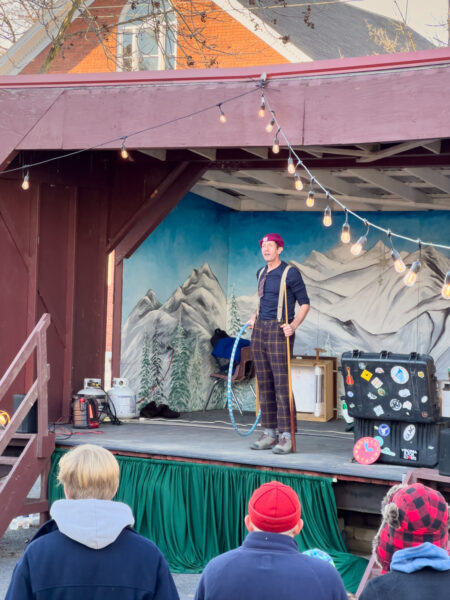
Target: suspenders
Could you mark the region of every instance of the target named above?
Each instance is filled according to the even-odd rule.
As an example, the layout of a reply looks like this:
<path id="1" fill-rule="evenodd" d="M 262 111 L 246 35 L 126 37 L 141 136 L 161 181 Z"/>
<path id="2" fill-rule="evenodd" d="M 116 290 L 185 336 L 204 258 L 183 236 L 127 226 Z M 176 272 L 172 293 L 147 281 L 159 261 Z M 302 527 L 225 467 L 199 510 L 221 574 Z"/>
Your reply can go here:
<path id="1" fill-rule="evenodd" d="M 286 284 L 286 280 L 289 269 L 293 266 L 296 268 L 295 265 L 288 263 L 283 272 L 281 277 L 280 284 L 277 309 L 277 321 L 281 323 L 284 297 L 284 288 Z M 260 269 L 258 276 L 258 285 L 259 282 L 266 267 Z M 260 301 L 259 299 L 256 313 L 259 314 L 259 305 Z M 287 314 L 286 317 L 287 320 Z"/>

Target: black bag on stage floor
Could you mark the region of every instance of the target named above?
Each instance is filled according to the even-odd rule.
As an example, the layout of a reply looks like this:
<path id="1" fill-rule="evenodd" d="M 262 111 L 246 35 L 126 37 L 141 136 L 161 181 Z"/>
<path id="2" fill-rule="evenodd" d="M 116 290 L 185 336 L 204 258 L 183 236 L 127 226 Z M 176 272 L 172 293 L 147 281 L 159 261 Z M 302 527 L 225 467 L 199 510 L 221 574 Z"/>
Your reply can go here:
<path id="1" fill-rule="evenodd" d="M 440 421 L 436 423 L 416 423 L 355 418 L 354 423 L 354 443 L 363 437 L 373 437 L 380 441 L 381 447 L 381 453 L 378 462 L 400 465 L 411 465 L 411 468 L 422 467 L 433 467 L 439 461 L 439 453 L 440 431 L 450 426 L 449 421 Z"/>
<path id="2" fill-rule="evenodd" d="M 380 353 L 369 353 L 356 350 L 350 352 L 343 352 L 341 360 L 345 391 L 349 415 L 353 417 L 391 420 L 420 423 L 433 423 L 440 418 L 440 407 L 437 382 L 433 358 L 429 355 L 413 353 L 409 354 L 397 354 L 384 351 Z"/>

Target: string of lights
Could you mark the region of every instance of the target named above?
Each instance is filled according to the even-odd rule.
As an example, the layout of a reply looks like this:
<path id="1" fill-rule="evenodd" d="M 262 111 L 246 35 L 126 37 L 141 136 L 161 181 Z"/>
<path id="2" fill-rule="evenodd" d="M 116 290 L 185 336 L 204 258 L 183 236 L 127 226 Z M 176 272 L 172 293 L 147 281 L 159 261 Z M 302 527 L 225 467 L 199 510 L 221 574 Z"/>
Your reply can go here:
<path id="1" fill-rule="evenodd" d="M 276 115 L 264 93 L 265 80 L 261 79 L 261 105 L 258 115 L 261 119 L 264 115 L 262 107 L 267 105 L 270 115 L 270 120 L 266 126 L 266 132 L 271 133 L 276 125 L 277 129 L 271 151 L 277 155 L 280 151 L 280 137 L 284 139 L 289 152 L 287 167 L 288 173 L 294 177 L 294 186 L 296 190 L 301 191 L 305 188 L 296 168 L 301 167 L 309 178 L 310 183 L 308 195 L 306 199 L 306 206 L 311 208 L 315 205 L 314 186 L 320 188 L 325 194 L 327 203 L 323 216 L 322 222 L 325 227 L 330 227 L 332 223 L 332 210 L 330 205 L 333 201 L 345 211 L 345 220 L 341 233 L 341 242 L 345 244 L 351 242 L 350 226 L 348 222 L 348 215 L 350 214 L 363 223 L 366 228 L 365 233 L 351 246 L 350 251 L 352 255 L 359 256 L 365 245 L 371 228 L 376 229 L 386 234 L 391 246 L 391 257 L 394 263 L 394 270 L 400 274 L 407 270 L 399 252 L 395 249 L 392 243 L 392 236 L 401 239 L 417 244 L 419 251 L 419 259 L 414 261 L 403 279 L 405 285 L 409 287 L 414 285 L 421 267 L 420 257 L 422 246 L 429 246 L 450 250 L 450 246 L 414 239 L 391 231 L 373 223 L 350 209 L 328 191 L 312 174 L 295 151 L 277 119 Z M 444 278 L 441 294 L 444 299 L 450 300 L 450 271 L 448 271 Z"/>
<path id="2" fill-rule="evenodd" d="M 305 201 L 308 208 L 313 208 L 315 204 L 315 188 L 323 191 L 327 201 L 322 220 L 324 226 L 329 228 L 332 224 L 332 203 L 338 205 L 345 213 L 345 221 L 342 227 L 340 240 L 345 244 L 350 243 L 351 239 L 351 232 L 348 220 L 349 215 L 362 222 L 367 229 L 350 248 L 350 253 L 356 257 L 360 255 L 366 243 L 371 229 L 377 230 L 387 235 L 391 248 L 391 256 L 396 273 L 403 274 L 407 268 L 401 257 L 400 253 L 394 248 L 392 241 L 393 237 L 407 241 L 417 245 L 419 249 L 419 259 L 415 260 L 404 277 L 405 286 L 411 287 L 416 282 L 421 266 L 420 257 L 422 247 L 427 246 L 450 250 L 450 246 L 411 238 L 380 226 L 351 210 L 337 198 L 329 192 L 311 172 L 298 155 L 290 143 L 265 93 L 266 77 L 262 77 L 255 87 L 255 81 L 248 81 L 253 85 L 252 89 L 189 113 L 109 140 L 95 145 L 39 161 L 4 170 L 0 175 L 20 171 L 24 173 L 23 180 L 21 185 L 24 190 L 30 189 L 30 169 L 37 166 L 60 160 L 109 145 L 115 142 L 121 142 L 120 155 L 126 161 L 129 157 L 129 152 L 126 146 L 127 139 L 133 136 L 169 125 L 201 114 L 216 108 L 219 113 L 219 121 L 224 125 L 228 120 L 222 106 L 259 91 L 261 95 L 259 109 L 257 114 L 260 119 L 265 118 L 268 111 L 270 118 L 265 127 L 266 132 L 271 133 L 276 127 L 276 131 L 272 146 L 272 152 L 277 155 L 280 151 L 280 138 L 284 141 L 288 150 L 287 171 L 294 179 L 294 186 L 297 191 L 304 191 L 304 182 L 296 170 L 300 167 L 309 179 L 309 190 Z M 441 294 L 444 299 L 450 300 L 450 270 L 445 275 Z"/>

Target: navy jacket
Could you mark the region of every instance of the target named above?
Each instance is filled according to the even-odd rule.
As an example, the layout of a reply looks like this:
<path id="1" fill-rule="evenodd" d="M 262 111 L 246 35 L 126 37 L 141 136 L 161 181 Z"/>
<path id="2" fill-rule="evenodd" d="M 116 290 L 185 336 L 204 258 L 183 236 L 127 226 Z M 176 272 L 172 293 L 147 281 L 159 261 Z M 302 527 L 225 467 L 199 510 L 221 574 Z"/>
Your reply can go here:
<path id="1" fill-rule="evenodd" d="M 194 600 L 300 600 L 347 600 L 347 596 L 340 576 L 336 569 L 328 563 L 320 559 L 307 556 L 299 552 L 296 541 L 290 537 L 282 534 L 261 532 L 250 532 L 240 547 L 215 558 L 208 563 L 199 581 Z"/>
<path id="2" fill-rule="evenodd" d="M 82 503 L 82 512 L 91 511 L 91 520 L 88 515 L 85 520 L 71 518 L 61 522 L 50 521 L 41 528 L 28 546 L 15 568 L 5 600 L 180 600 L 165 558 L 155 544 L 137 533 L 128 526 L 123 527 L 124 521 L 117 513 L 117 509 L 103 511 L 105 519 L 109 513 L 110 523 L 106 525 L 112 532 L 105 532 L 102 517 L 97 518 L 91 503 L 103 503 L 125 507 L 131 513 L 130 508 L 120 503 L 95 500 L 64 500 L 55 502 L 52 508 L 59 503 L 78 503 Z M 86 543 L 72 539 L 69 535 L 86 539 Z M 75 517 L 71 504 L 68 517 Z M 67 532 L 62 534 L 61 528 Z"/>

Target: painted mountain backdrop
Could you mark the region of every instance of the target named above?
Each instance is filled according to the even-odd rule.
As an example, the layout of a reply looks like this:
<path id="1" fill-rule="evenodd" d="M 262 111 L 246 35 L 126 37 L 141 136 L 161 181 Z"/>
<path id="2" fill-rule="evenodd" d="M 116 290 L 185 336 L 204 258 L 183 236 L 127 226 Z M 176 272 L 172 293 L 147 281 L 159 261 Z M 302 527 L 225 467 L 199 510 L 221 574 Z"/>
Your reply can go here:
<path id="1" fill-rule="evenodd" d="M 440 289 L 445 274 L 450 268 L 450 259 L 434 248 L 423 248 L 420 259 L 422 265 L 416 285 L 408 289 L 393 268 L 390 251 L 381 241 L 358 257 L 351 256 L 348 246 L 341 244 L 324 253 L 314 251 L 301 263 L 297 263 L 306 284 L 311 303 L 311 311 L 297 334 L 294 350 L 296 354 L 314 354 L 314 347 L 325 347 L 329 352 L 339 356 L 345 351 L 355 349 L 377 352 L 383 350 L 399 353 L 419 352 L 431 354 L 434 358 L 439 378 L 446 378 L 450 360 L 450 305 L 435 291 Z M 171 407 L 183 410 L 198 410 L 203 408 L 211 383 L 209 376 L 217 367 L 211 356 L 210 340 L 215 328 L 226 329 L 227 313 L 232 309 L 234 326 L 236 319 L 236 307 L 239 320 L 244 323 L 255 310 L 257 295 L 226 298 L 222 288 L 209 265 L 205 263 L 198 269 L 194 269 L 186 281 L 161 305 L 152 289 L 135 305 L 122 330 L 122 374 L 136 391 L 141 390 L 142 354 L 145 334 L 153 340 L 153 354 L 158 353 L 162 366 L 158 382 L 168 369 L 167 375 L 159 388 Z M 419 257 L 419 252 L 401 255 L 408 266 Z"/>

